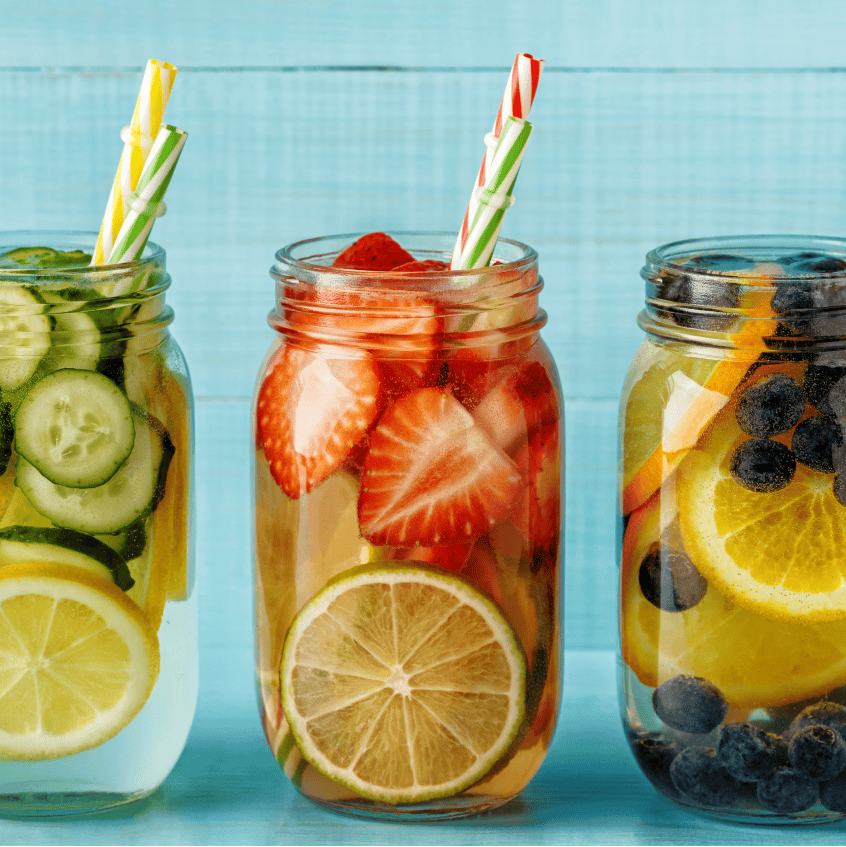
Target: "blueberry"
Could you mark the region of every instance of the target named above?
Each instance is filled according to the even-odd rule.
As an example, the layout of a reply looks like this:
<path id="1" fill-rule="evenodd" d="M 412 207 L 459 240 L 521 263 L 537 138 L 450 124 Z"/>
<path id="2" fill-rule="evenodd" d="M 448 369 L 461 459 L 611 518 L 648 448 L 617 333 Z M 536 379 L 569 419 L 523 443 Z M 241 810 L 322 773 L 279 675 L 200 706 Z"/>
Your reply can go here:
<path id="1" fill-rule="evenodd" d="M 666 724 L 676 730 L 694 734 L 707 734 L 721 723 L 726 714 L 727 704 L 725 697 L 719 689 L 706 679 L 689 675 L 679 675 L 665 682 L 654 690 L 652 697 L 652 703 L 657 716 Z"/>
<path id="2" fill-rule="evenodd" d="M 655 548 L 642 561 L 639 571 L 639 585 L 646 599 L 654 606 L 668 612 L 679 612 L 688 610 L 699 603 L 707 592 L 707 583 L 688 556 L 683 553 Z"/>
<path id="3" fill-rule="evenodd" d="M 745 270 L 756 265 L 756 260 L 732 254 L 720 253 L 713 253 L 711 254 L 705 254 L 693 257 L 684 263 L 699 268 L 716 270 L 721 272 L 740 271 Z"/>
<path id="4" fill-rule="evenodd" d="M 797 426 L 792 438 L 791 447 L 795 459 L 810 468 L 823 473 L 832 473 L 835 469 L 835 460 L 838 450 L 843 444 L 843 436 L 839 422 L 835 419 L 827 416 L 815 416 L 806 419 Z"/>
<path id="5" fill-rule="evenodd" d="M 730 804 L 738 792 L 740 786 L 717 759 L 716 752 L 711 748 L 691 748 L 684 750 L 675 757 L 670 768 L 670 773 L 673 784 L 681 794 L 704 805 L 711 806 L 722 806 Z"/>
<path id="6" fill-rule="evenodd" d="M 842 472 L 838 472 L 834 477 L 833 492 L 836 499 L 842 506 L 846 506 L 846 473 Z"/>
<path id="7" fill-rule="evenodd" d="M 833 387 L 842 377 L 846 376 L 846 367 L 839 365 L 829 365 L 812 363 L 807 367 L 803 382 L 805 393 L 809 401 L 821 412 L 828 415 L 836 414 L 830 404 L 830 394 Z"/>
<path id="8" fill-rule="evenodd" d="M 828 394 L 828 403 L 831 413 L 838 418 L 846 418 L 846 374 L 834 382 L 831 387 Z"/>
<path id="9" fill-rule="evenodd" d="M 846 270 L 846 261 L 832 256 L 816 252 L 808 251 L 785 256 L 779 259 L 779 263 L 788 268 L 791 273 L 837 273 Z"/>
<path id="10" fill-rule="evenodd" d="M 846 769 L 846 742 L 831 728 L 818 723 L 804 728 L 794 734 L 789 744 L 788 755 L 790 763 L 797 772 L 815 780 L 831 780 Z"/>
<path id="11" fill-rule="evenodd" d="M 718 759 L 732 776 L 743 782 L 754 782 L 770 774 L 781 762 L 782 750 L 781 739 L 750 723 L 726 724 L 720 731 L 717 749 Z"/>
<path id="12" fill-rule="evenodd" d="M 724 331 L 730 328 L 736 319 L 732 314 L 721 314 L 712 310 L 735 309 L 739 303 L 739 293 L 736 285 L 727 283 L 721 280 L 711 280 L 682 275 L 672 274 L 661 278 L 658 284 L 657 297 L 672 302 L 681 304 L 688 308 L 672 311 L 671 319 L 680 326 L 707 331 Z"/>
<path id="13" fill-rule="evenodd" d="M 657 789 L 672 796 L 678 794 L 670 776 L 670 767 L 673 761 L 680 751 L 678 744 L 672 740 L 657 732 L 641 732 L 633 734 L 630 740 L 632 751 L 644 774 Z"/>
<path id="14" fill-rule="evenodd" d="M 741 429 L 748 434 L 761 438 L 765 438 L 785 432 L 797 424 L 804 413 L 806 402 L 804 392 L 798 382 L 786 374 L 773 374 L 747 388 L 740 396 L 736 409 L 736 417 Z"/>
<path id="15" fill-rule="evenodd" d="M 817 801 L 819 794 L 818 786 L 816 782 L 788 767 L 779 767 L 771 775 L 759 781 L 757 785 L 757 797 L 764 807 L 773 812 L 783 814 L 790 814 L 803 811 L 814 805 Z"/>
<path id="16" fill-rule="evenodd" d="M 775 282 L 775 292 L 772 298 L 771 307 L 776 314 L 783 314 L 809 310 L 815 307 L 812 284 L 806 281 L 796 280 Z"/>
<path id="17" fill-rule="evenodd" d="M 752 438 L 740 444 L 731 456 L 730 472 L 736 482 L 748 489 L 759 492 L 774 492 L 787 486 L 795 475 L 796 461 L 792 452 L 782 443 L 760 438 Z"/>
<path id="18" fill-rule="evenodd" d="M 786 738 L 790 740 L 798 732 L 807 727 L 818 724 L 834 729 L 846 742 L 846 707 L 840 704 L 826 700 L 822 700 L 805 708 L 796 716 L 785 734 Z"/>
<path id="19" fill-rule="evenodd" d="M 823 806 L 828 810 L 842 813 L 846 813 L 846 772 L 832 780 L 821 782 L 819 787 L 820 799 Z"/>

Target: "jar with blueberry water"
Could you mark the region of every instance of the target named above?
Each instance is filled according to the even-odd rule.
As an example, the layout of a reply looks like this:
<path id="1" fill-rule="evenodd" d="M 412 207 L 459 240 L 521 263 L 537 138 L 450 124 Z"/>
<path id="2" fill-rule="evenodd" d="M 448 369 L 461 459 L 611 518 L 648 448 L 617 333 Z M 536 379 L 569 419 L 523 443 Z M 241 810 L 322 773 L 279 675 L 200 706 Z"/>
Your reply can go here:
<path id="1" fill-rule="evenodd" d="M 645 307 L 637 319 L 646 336 L 625 379 L 620 412 L 619 510 L 621 714 L 632 752 L 643 773 L 661 794 L 684 806 L 730 821 L 791 824 L 832 821 L 846 816 L 846 239 L 799 236 L 740 236 L 680 241 L 650 251 L 644 267 Z"/>

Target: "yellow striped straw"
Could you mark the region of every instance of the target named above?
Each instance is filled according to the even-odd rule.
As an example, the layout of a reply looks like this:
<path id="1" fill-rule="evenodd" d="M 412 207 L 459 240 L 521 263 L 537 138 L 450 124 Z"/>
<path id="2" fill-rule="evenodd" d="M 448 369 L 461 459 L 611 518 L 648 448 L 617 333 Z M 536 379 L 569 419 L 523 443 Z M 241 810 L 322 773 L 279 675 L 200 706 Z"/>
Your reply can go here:
<path id="1" fill-rule="evenodd" d="M 150 59 L 147 64 L 130 126 L 121 132 L 124 147 L 107 205 L 91 264 L 96 265 L 105 264 L 129 210 L 129 201 L 138 184 L 140 176 L 154 140 L 160 129 L 177 70 L 172 64 Z"/>

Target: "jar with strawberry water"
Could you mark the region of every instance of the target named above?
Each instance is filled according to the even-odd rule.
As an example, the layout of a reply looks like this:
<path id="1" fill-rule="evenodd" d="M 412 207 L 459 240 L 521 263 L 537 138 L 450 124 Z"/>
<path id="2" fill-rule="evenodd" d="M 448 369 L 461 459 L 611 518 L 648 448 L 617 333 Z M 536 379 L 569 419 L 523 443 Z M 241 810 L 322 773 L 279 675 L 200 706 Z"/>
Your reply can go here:
<path id="1" fill-rule="evenodd" d="M 846 816 L 846 319 L 846 240 L 800 236 L 749 236 L 677 242 L 648 253 L 642 275 L 646 281 L 646 306 L 638 320 L 647 335 L 627 376 L 621 404 L 621 709 L 631 748 L 644 774 L 661 793 L 681 804 L 728 820 L 788 824 L 832 821 Z"/>
<path id="2" fill-rule="evenodd" d="M 539 333 L 547 318 L 537 303 L 542 285 L 534 249 L 500 238 L 492 268 L 450 272 L 448 264 L 455 236 L 444 233 L 371 234 L 306 240 L 278 251 L 271 273 L 276 282 L 276 306 L 268 320 L 277 333 L 257 381 L 254 420 L 256 669 L 263 726 L 276 760 L 298 791 L 320 804 L 370 817 L 453 818 L 495 808 L 517 795 L 538 770 L 551 742 L 560 696 L 561 472 L 563 449 L 562 401 L 554 363 Z"/>

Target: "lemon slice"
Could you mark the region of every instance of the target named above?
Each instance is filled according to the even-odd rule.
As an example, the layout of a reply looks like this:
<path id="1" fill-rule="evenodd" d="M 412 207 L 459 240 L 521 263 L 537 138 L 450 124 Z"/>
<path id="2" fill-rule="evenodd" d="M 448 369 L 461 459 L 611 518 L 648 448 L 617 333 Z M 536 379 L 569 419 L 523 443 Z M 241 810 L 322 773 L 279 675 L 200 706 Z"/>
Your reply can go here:
<path id="1" fill-rule="evenodd" d="M 719 688 L 732 706 L 749 709 L 770 707 L 822 696 L 846 682 L 846 620 L 810 625 L 787 621 L 775 621 L 744 609 L 723 595 L 711 583 L 700 603 L 682 612 L 661 611 L 644 597 L 639 584 L 640 563 L 658 543 L 673 551 L 684 551 L 675 516 L 662 514 L 658 496 L 631 515 L 624 537 L 621 574 L 622 588 L 621 637 L 623 659 L 645 686 L 654 687 L 679 674 L 691 674 L 708 679 Z M 693 555 L 693 563 L 699 568 L 700 560 Z"/>
<path id="2" fill-rule="evenodd" d="M 726 596 L 739 605 L 775 620 L 793 620 L 808 623 L 846 619 L 846 508 L 839 504 L 833 493 L 833 477 L 798 464 L 793 479 L 786 487 L 774 492 L 754 492 L 735 482 L 730 473 L 730 459 L 736 447 L 748 438 L 735 421 L 733 402 L 696 450 L 692 451 L 678 470 L 678 499 L 684 541 L 704 576 Z M 774 438 L 790 446 L 792 431 Z"/>
<path id="3" fill-rule="evenodd" d="M 462 578 L 439 570 L 392 563 L 388 566 L 356 568 L 341 575 L 308 603 L 294 620 L 286 640 L 280 671 L 283 710 L 302 754 L 324 775 L 367 798 L 391 804 L 417 802 L 456 794 L 481 779 L 497 762 L 520 728 L 524 710 L 526 659 L 513 631 L 496 606 Z"/>
<path id="4" fill-rule="evenodd" d="M 646 502 L 695 444 L 704 428 L 728 401 L 731 393 L 743 379 L 751 364 L 748 360 L 703 358 L 680 346 L 660 345 L 644 341 L 634 361 L 631 373 L 639 376 L 624 393 L 627 399 L 623 412 L 625 431 L 622 455 L 623 513 L 628 514 Z"/>
<path id="5" fill-rule="evenodd" d="M 94 748 L 117 734 L 140 711 L 153 689 L 159 670 L 158 642 L 141 611 L 113 583 L 74 567 L 39 564 L 8 565 L 0 569 L 0 759 L 26 761 L 54 759 Z"/>

